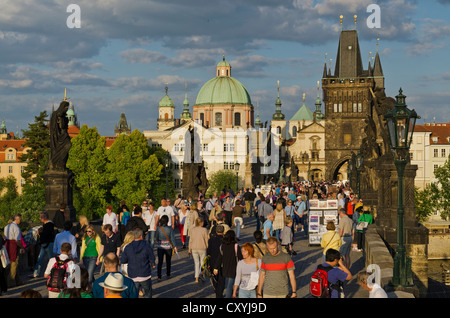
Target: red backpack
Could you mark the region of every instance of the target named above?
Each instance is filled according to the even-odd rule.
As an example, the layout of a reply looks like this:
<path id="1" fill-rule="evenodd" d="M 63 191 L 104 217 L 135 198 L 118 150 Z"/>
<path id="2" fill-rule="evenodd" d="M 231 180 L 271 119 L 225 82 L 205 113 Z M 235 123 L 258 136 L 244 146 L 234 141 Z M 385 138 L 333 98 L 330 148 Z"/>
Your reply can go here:
<path id="1" fill-rule="evenodd" d="M 57 255 L 56 257 L 56 261 L 51 270 L 49 277 L 47 281 L 47 286 L 49 291 L 58 292 L 64 289 L 67 285 L 66 281 L 68 276 L 67 270 L 68 264 L 68 262 L 73 260 L 69 258 L 65 260 L 61 260 Z"/>
<path id="2" fill-rule="evenodd" d="M 332 285 L 328 281 L 328 271 L 334 268 L 330 266 L 323 266 L 320 264 L 312 275 L 310 283 L 310 292 L 312 296 L 319 298 L 331 298 L 331 289 Z"/>

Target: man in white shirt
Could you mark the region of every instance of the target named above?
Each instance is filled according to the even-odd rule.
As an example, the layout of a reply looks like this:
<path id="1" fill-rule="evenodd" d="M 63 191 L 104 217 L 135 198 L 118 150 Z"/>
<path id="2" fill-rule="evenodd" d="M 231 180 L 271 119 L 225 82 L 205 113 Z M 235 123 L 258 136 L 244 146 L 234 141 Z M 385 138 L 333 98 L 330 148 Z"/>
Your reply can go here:
<path id="1" fill-rule="evenodd" d="M 52 269 L 55 265 L 57 261 L 57 258 L 66 265 L 66 272 L 71 275 L 67 275 L 71 277 L 73 274 L 77 272 L 76 265 L 73 261 L 70 256 L 71 250 L 71 244 L 67 243 L 63 243 L 61 246 L 61 254 L 57 256 L 50 259 L 47 265 L 47 267 L 44 273 L 44 278 L 49 279 L 52 274 Z M 59 294 L 66 286 L 60 286 L 60 288 L 54 287 L 47 287 L 49 292 L 48 298 L 58 298 Z M 79 274 L 79 268 L 78 271 Z"/>
<path id="2" fill-rule="evenodd" d="M 4 231 L 4 237 L 6 241 L 5 245 L 10 259 L 10 272 L 8 276 L 9 283 L 12 285 L 13 281 L 17 286 L 23 285 L 23 283 L 18 272 L 19 266 L 19 256 L 24 247 L 22 243 L 22 233 L 18 225 L 21 223 L 21 214 L 15 214 L 12 222 L 5 226 Z"/>
<path id="3" fill-rule="evenodd" d="M 175 215 L 172 207 L 167 205 L 167 201 L 164 199 L 161 200 L 161 205 L 158 209 L 156 213 L 155 222 L 155 228 L 154 226 L 155 231 L 156 231 L 160 217 L 163 215 L 167 215 L 169 220 L 168 225 L 174 228 L 175 220 Z"/>
<path id="4" fill-rule="evenodd" d="M 111 224 L 113 233 L 116 233 L 118 228 L 118 223 L 117 216 L 113 211 L 112 213 L 112 208 L 110 205 L 106 207 L 106 212 L 103 218 L 102 228 L 105 224 Z"/>

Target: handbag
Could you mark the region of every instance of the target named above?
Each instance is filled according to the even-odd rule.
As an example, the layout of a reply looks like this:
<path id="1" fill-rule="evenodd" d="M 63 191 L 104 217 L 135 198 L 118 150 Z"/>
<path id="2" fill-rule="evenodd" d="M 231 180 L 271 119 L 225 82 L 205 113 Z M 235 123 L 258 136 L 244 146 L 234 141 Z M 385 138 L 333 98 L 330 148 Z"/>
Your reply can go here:
<path id="1" fill-rule="evenodd" d="M 10 265 L 10 261 L 8 253 L 5 246 L 3 246 L 0 251 L 0 256 L 3 268 L 5 268 Z"/>
<path id="2" fill-rule="evenodd" d="M 368 222 L 362 221 L 360 221 L 356 226 L 356 230 L 362 231 L 368 227 Z M 365 221 L 365 217 L 364 215 L 364 219 Z"/>
<path id="3" fill-rule="evenodd" d="M 255 272 L 251 272 L 250 278 L 247 285 L 246 289 L 249 290 L 257 289 L 256 288 L 257 286 L 259 281 L 260 271 L 258 263 L 258 260 L 256 260 L 256 265 L 257 271 Z"/>

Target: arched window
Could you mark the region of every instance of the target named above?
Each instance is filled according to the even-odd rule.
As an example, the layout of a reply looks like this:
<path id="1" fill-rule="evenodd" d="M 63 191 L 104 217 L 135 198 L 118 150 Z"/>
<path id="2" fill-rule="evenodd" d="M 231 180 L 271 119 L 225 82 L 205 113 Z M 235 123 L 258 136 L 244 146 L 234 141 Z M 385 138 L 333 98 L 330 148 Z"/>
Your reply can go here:
<path id="1" fill-rule="evenodd" d="M 234 125 L 237 126 L 241 126 L 241 113 L 238 113 L 238 112 L 234 114 Z"/>
<path id="2" fill-rule="evenodd" d="M 297 127 L 295 126 L 293 126 L 293 130 L 292 131 L 293 137 L 297 137 Z"/>
<path id="3" fill-rule="evenodd" d="M 169 116 L 168 113 L 165 113 L 164 115 L 164 119 L 167 120 Z"/>
<path id="4" fill-rule="evenodd" d="M 220 113 L 215 113 L 215 126 L 222 126 L 222 113 L 218 112 Z"/>

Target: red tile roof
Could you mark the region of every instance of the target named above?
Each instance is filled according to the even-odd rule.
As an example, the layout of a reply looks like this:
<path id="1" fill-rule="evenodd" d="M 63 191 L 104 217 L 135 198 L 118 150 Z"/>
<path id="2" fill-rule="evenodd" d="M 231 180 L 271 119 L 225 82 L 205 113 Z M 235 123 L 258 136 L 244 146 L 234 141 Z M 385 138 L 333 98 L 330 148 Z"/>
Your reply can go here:
<path id="1" fill-rule="evenodd" d="M 450 123 L 426 123 L 423 125 L 415 125 L 414 131 L 421 132 L 431 132 L 430 137 L 430 144 L 437 144 L 446 145 L 450 144 Z M 437 142 L 433 142 L 433 137 L 438 137 Z"/>

